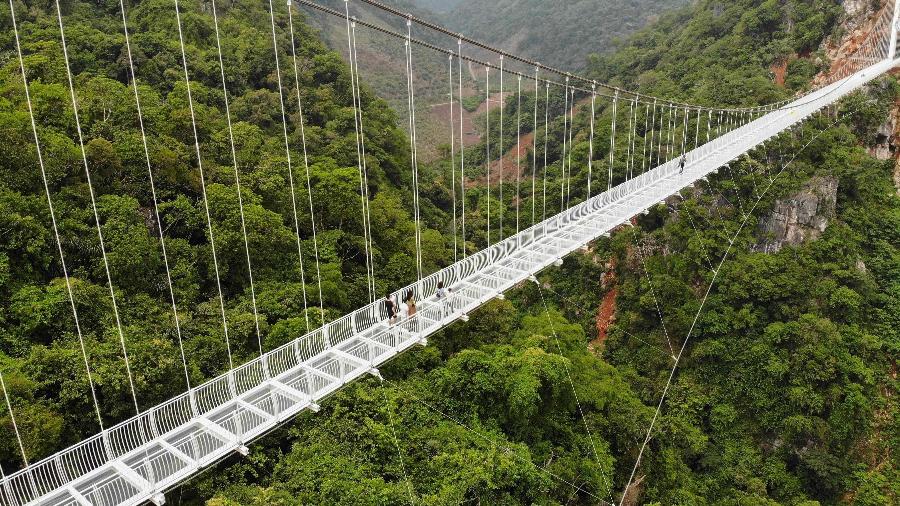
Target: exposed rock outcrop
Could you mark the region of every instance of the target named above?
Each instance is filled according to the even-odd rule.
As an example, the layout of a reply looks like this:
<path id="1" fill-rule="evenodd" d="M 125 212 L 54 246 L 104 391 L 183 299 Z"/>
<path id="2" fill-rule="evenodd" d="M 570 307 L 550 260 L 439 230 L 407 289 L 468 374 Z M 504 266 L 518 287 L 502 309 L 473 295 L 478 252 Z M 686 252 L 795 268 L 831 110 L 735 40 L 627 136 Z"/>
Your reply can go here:
<path id="1" fill-rule="evenodd" d="M 898 159 L 894 166 L 893 177 L 894 183 L 897 190 L 897 194 L 900 195 L 900 159 Z"/>
<path id="2" fill-rule="evenodd" d="M 894 157 L 896 148 L 894 144 L 898 125 L 896 116 L 897 111 L 896 107 L 891 110 L 887 119 L 877 130 L 874 144 L 867 148 L 869 154 L 880 160 L 886 160 Z"/>
<path id="3" fill-rule="evenodd" d="M 773 211 L 760 222 L 758 230 L 759 239 L 755 250 L 770 253 L 779 251 L 784 245 L 796 245 L 819 237 L 835 214 L 838 184 L 837 179 L 830 177 L 813 177 L 802 190 L 790 196 L 776 201 Z"/>

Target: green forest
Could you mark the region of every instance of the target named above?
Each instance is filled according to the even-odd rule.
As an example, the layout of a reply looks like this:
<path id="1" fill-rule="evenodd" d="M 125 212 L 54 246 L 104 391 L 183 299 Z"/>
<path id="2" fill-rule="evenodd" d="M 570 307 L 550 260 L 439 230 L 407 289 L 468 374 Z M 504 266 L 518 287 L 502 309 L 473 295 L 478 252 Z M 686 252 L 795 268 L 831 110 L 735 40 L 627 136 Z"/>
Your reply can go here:
<path id="1" fill-rule="evenodd" d="M 168 503 L 211 506 L 321 504 L 547 504 L 888 505 L 900 502 L 900 407 L 896 372 L 900 345 L 900 197 L 891 177 L 895 161 L 868 154 L 900 96 L 900 84 L 890 75 L 750 153 L 582 251 L 479 309 L 381 368 L 382 377 L 359 380 L 250 445 L 250 454 L 230 456 L 167 494 Z M 239 0 L 215 5 L 224 67 L 220 68 L 211 2 L 179 1 L 192 99 L 189 103 L 173 1 L 64 2 L 61 9 L 84 143 L 79 146 L 55 4 L 13 1 L 50 196 L 104 423 L 110 425 L 135 414 L 97 231 L 100 227 L 140 407 L 153 406 L 187 389 L 178 342 L 183 342 L 191 386 L 228 370 L 223 314 L 235 363 L 243 362 L 369 302 L 350 72 L 343 53 L 329 50 L 297 6 L 275 5 Z M 8 4 L 0 13 L 0 365 L 28 458 L 35 461 L 99 432 L 28 113 Z M 702 0 L 667 13 L 609 52 L 586 61 L 588 77 L 654 95 L 710 106 L 751 106 L 791 98 L 828 64 L 822 43 L 842 37 L 843 8 L 827 0 Z M 563 88 L 506 97 L 504 123 L 495 115 L 476 121 L 484 140 L 466 148 L 468 230 L 462 247 L 472 253 L 498 237 L 485 235 L 487 215 L 510 222 L 517 206 L 558 212 L 564 166 L 570 175 L 573 205 L 587 194 L 591 97 L 576 92 L 577 109 L 569 120 Z M 361 76 L 376 297 L 416 280 L 412 177 L 406 113 L 376 96 Z M 451 178 L 459 178 L 447 142 L 434 162 L 420 163 L 423 268 L 431 273 L 455 259 Z M 837 182 L 836 206 L 819 238 L 764 253 L 762 226 L 779 203 L 822 177 Z M 513 180 L 489 193 L 483 183 L 488 148 L 496 156 L 515 147 L 517 125 L 522 134 L 549 138 L 526 147 L 522 177 L 547 177 L 549 197 L 517 195 Z M 597 108 L 593 186 L 606 188 L 612 116 L 627 123 L 626 108 L 602 96 Z M 0 466 L 8 473 L 23 466 L 8 410 L 0 410 Z M 633 481 L 630 476 L 678 351 L 691 336 Z M 147 144 L 145 153 L 125 45 L 120 4 L 125 7 Z M 612 184 L 625 180 L 627 140 L 622 134 L 613 142 Z M 614 300 L 613 317 L 598 330 L 599 308 Z M 784 85 L 773 82 L 772 65 L 785 67 Z M 94 217 L 85 164 L 89 167 L 99 222 Z M 164 244 L 172 277 L 171 290 L 161 252 Z M 248 232 L 245 251 L 239 196 Z M 252 258 L 253 292 L 246 258 Z"/>
<path id="2" fill-rule="evenodd" d="M 596 53 L 611 53 L 633 32 L 653 21 L 663 12 L 687 4 L 686 0 L 650 0 L 630 1 L 608 0 L 601 1 L 573 0 L 558 2 L 542 0 L 500 0 L 492 2 L 473 0 L 459 0 L 455 5 L 444 7 L 441 17 L 450 28 L 526 57 L 568 70 L 580 70 L 585 67 L 588 55 Z M 420 4 L 435 9 L 427 0 L 415 0 Z"/>

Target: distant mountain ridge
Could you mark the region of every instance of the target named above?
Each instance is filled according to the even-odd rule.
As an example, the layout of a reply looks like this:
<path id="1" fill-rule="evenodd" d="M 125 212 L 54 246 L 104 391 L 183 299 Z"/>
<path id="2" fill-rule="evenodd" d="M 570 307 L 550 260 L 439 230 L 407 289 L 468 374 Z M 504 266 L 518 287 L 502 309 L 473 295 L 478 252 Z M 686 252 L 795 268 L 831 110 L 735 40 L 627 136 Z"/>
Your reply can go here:
<path id="1" fill-rule="evenodd" d="M 411 0 L 416 4 L 440 15 L 442 23 L 449 28 L 515 53 L 569 70 L 580 70 L 586 66 L 589 54 L 612 52 L 616 40 L 628 36 L 651 22 L 661 12 L 686 5 L 690 0 L 571 0 L 563 2 L 556 0 L 452 0 L 448 1 L 430 0 Z"/>

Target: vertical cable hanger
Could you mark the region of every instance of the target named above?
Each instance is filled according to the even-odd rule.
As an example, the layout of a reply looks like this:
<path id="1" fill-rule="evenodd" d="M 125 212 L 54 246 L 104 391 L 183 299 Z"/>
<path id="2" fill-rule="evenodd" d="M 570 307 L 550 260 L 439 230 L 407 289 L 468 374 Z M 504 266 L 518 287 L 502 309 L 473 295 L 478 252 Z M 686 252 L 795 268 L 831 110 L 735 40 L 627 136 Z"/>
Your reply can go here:
<path id="1" fill-rule="evenodd" d="M 544 157 L 543 170 L 543 181 L 542 204 L 543 208 L 542 221 L 546 221 L 547 205 L 547 173 L 548 151 L 548 140 L 549 118 L 549 81 L 545 85 L 545 109 L 544 140 L 543 159 Z"/>
<path id="2" fill-rule="evenodd" d="M 535 85 L 534 96 L 534 115 L 532 133 L 532 163 L 532 210 L 531 225 L 533 226 L 536 222 L 536 181 L 537 159 L 537 139 L 538 103 L 538 98 L 539 94 L 538 87 L 539 80 L 538 79 L 539 67 L 535 65 L 535 74 L 534 81 Z"/>
<path id="3" fill-rule="evenodd" d="M 352 78 L 355 82 L 356 96 L 360 138 L 360 145 L 362 168 L 364 198 L 363 202 L 364 212 L 364 225 L 365 229 L 364 240 L 367 236 L 370 270 L 371 274 L 369 280 L 373 295 L 373 302 L 378 296 L 376 290 L 374 247 L 374 242 L 371 225 L 370 200 L 365 142 L 365 131 L 363 121 L 362 88 L 359 81 L 359 73 L 356 39 L 356 23 L 355 18 L 351 21 L 352 58 L 353 72 Z"/>
<path id="4" fill-rule="evenodd" d="M 653 145 L 655 137 L 656 125 L 656 100 L 654 99 L 653 103 L 653 107 L 652 116 L 650 122 L 650 129 L 649 148 L 649 152 L 648 165 L 645 171 L 653 168 Z M 645 146 L 647 141 L 645 136 Z"/>
<path id="5" fill-rule="evenodd" d="M 645 167 L 647 163 L 647 131 L 648 121 L 650 118 L 650 104 L 648 103 L 644 109 L 644 130 L 641 135 L 642 139 L 643 148 L 641 150 L 641 174 L 643 174 L 646 169 Z"/>
<path id="6" fill-rule="evenodd" d="M 569 78 L 566 77 L 566 83 L 564 89 L 564 104 L 563 117 L 564 123 L 562 152 L 560 158 L 560 164 L 561 168 L 560 177 L 560 212 L 564 211 L 565 190 L 566 168 L 565 164 L 567 149 L 567 141 L 569 125 L 568 122 L 569 112 Z"/>
<path id="7" fill-rule="evenodd" d="M 234 364 L 224 304 L 224 295 L 221 285 L 214 235 L 210 213 L 200 147 L 199 138 L 195 115 L 183 34 L 179 2 L 175 0 L 174 4 L 179 40 L 187 99 L 189 107 L 194 144 L 194 149 L 197 161 L 205 213 L 207 221 L 207 231 L 209 235 L 221 317 L 229 367 L 227 375 L 227 384 L 231 398 L 237 398 L 237 389 L 234 374 Z M 240 412 L 234 417 L 238 438 L 243 440 L 243 430 Z"/>
<path id="8" fill-rule="evenodd" d="M 594 155 L 595 116 L 596 112 L 595 106 L 596 98 L 596 83 L 592 83 L 591 98 L 590 130 L 589 143 L 588 171 L 587 180 L 587 199 L 591 199 L 592 166 Z"/>
<path id="9" fill-rule="evenodd" d="M 413 197 L 415 232 L 416 266 L 417 274 L 417 285 L 421 293 L 420 285 L 423 277 L 422 268 L 421 241 L 421 232 L 419 202 L 418 179 L 417 148 L 417 143 L 415 113 L 415 100 L 413 80 L 413 70 L 411 32 L 412 19 L 407 18 L 407 37 L 405 43 L 407 62 L 407 83 L 409 114 L 409 124 L 411 140 L 411 162 L 413 185 Z"/>
<path id="10" fill-rule="evenodd" d="M 139 128 L 141 133 L 142 145 L 148 176 L 153 204 L 153 210 L 159 234 L 159 239 L 173 315 L 177 341 L 180 352 L 187 390 L 189 394 L 190 404 L 193 414 L 197 415 L 197 410 L 194 393 L 191 384 L 183 341 L 180 318 L 178 312 L 169 262 L 168 254 L 164 239 L 162 222 L 160 217 L 155 182 L 150 159 L 149 150 L 136 76 L 135 67 L 133 60 L 124 4 L 124 0 L 119 1 L 122 18 L 125 45 L 129 70 L 135 101 Z"/>
<path id="11" fill-rule="evenodd" d="M 254 279 L 243 201 L 239 170 L 230 111 L 230 104 L 224 70 L 223 56 L 221 47 L 217 11 L 215 0 L 211 0 L 211 8 L 213 16 L 215 37 L 224 103 L 229 143 L 232 158 L 239 209 L 239 212 L 244 249 L 248 272 L 255 332 L 257 337 L 260 356 L 263 356 L 263 344 L 260 330 Z M 304 315 L 306 315 L 306 300 L 305 292 L 303 297 L 304 309 Z M 307 318 L 307 332 L 309 327 Z M 281 92 L 279 85 L 279 93 Z"/>
<path id="12" fill-rule="evenodd" d="M 14 33 L 18 63 L 22 78 L 23 85 L 36 152 L 49 212 L 52 227 L 66 286 L 67 293 L 73 316 L 76 333 L 78 339 L 87 377 L 95 413 L 102 436 L 104 447 L 108 457 L 113 457 L 105 427 L 103 421 L 88 353 L 81 327 L 80 318 L 75 302 L 74 292 L 63 250 L 54 207 L 50 192 L 47 174 L 42 151 L 33 107 L 30 94 L 30 87 L 25 68 L 24 60 L 15 13 L 15 8 L 12 0 L 10 0 L 11 17 Z"/>
<path id="13" fill-rule="evenodd" d="M 628 113 L 629 121 L 628 132 L 626 144 L 627 153 L 626 164 L 626 179 L 630 179 L 632 172 L 631 165 L 633 140 L 633 134 L 634 122 L 633 117 L 635 102 L 633 98 L 629 103 L 629 115 Z"/>
<path id="14" fill-rule="evenodd" d="M 499 72 L 500 76 L 499 107 L 499 120 L 500 118 L 498 147 L 499 159 L 499 181 L 498 185 L 499 195 L 499 239 L 501 242 L 504 238 L 503 231 L 503 222 L 505 205 L 503 197 L 504 171 L 503 163 L 505 156 L 505 152 L 503 143 L 504 139 L 504 106 L 505 102 L 504 91 L 504 60 L 502 54 L 499 58 L 500 64 L 500 68 Z"/>
<path id="15" fill-rule="evenodd" d="M 696 112 L 697 112 L 695 123 L 695 138 L 694 149 L 699 148 L 699 133 L 701 118 L 701 110 L 699 107 Z"/>
<path id="16" fill-rule="evenodd" d="M 521 181 L 521 98 L 522 88 L 521 90 L 522 74 L 517 75 L 517 117 L 516 121 L 517 125 L 516 160 L 516 165 L 517 169 L 516 176 L 516 195 L 515 199 L 516 213 L 516 233 L 518 234 L 520 230 L 520 205 L 521 195 L 520 191 Z"/>
<path id="17" fill-rule="evenodd" d="M 570 114 L 570 122 L 568 145 L 569 143 L 569 150 L 567 162 L 568 168 L 567 173 L 568 175 L 566 179 L 566 207 L 568 207 L 570 201 L 571 189 L 572 159 L 573 133 L 574 127 L 575 103 L 575 91 L 574 87 L 571 87 L 571 97 L 570 102 L 572 106 Z"/>
<path id="18" fill-rule="evenodd" d="M 455 170 L 456 160 L 455 154 L 456 148 L 454 117 L 453 118 L 454 110 L 453 63 L 453 52 L 451 51 L 449 57 L 449 105 L 450 109 L 449 113 L 450 123 L 451 149 L 451 188 L 452 210 L 453 248 L 454 263 L 458 262 L 458 248 L 457 237 L 458 233 L 457 226 L 457 217 L 456 208 L 457 204 L 456 189 L 456 174 Z"/>
<path id="19" fill-rule="evenodd" d="M 618 91 L 616 91 L 614 95 L 612 107 L 611 131 L 610 138 L 609 164 L 608 175 L 608 190 L 612 189 L 614 156 L 615 148 L 616 126 L 618 95 Z"/>
<path id="20" fill-rule="evenodd" d="M 485 71 L 486 90 L 485 91 L 486 98 L 485 105 L 486 103 L 485 121 L 486 125 L 485 132 L 486 139 L 485 143 L 486 153 L 485 165 L 486 169 L 487 185 L 486 218 L 487 216 L 487 246 L 491 247 L 491 160 L 490 137 L 490 67 L 486 66 Z"/>
<path id="21" fill-rule="evenodd" d="M 325 314 L 322 288 L 320 264 L 312 189 L 305 131 L 305 121 L 300 91 L 299 72 L 297 62 L 297 55 L 292 13 L 292 4 L 289 0 L 288 9 L 291 44 L 292 63 L 301 137 L 301 144 L 305 171 L 308 202 L 314 256 L 315 260 L 320 314 L 320 324 L 323 328 L 325 324 Z M 306 297 L 306 284 L 305 275 L 301 262 L 301 279 L 303 296 Z M 295 213 L 295 230 L 299 241 L 299 225 Z M 292 180 L 291 186 L 292 204 L 294 201 L 294 185 Z"/>
<path id="22" fill-rule="evenodd" d="M 353 106 L 356 147 L 361 210 L 361 222 L 363 231 L 367 289 L 369 296 L 369 303 L 375 302 L 375 294 L 371 261 L 370 244 L 368 235 L 367 216 L 367 186 L 363 168 L 365 155 L 362 151 L 361 136 L 360 113 L 357 98 L 355 55 L 353 44 L 352 25 L 356 22 L 351 20 L 349 13 L 349 1 L 345 0 L 345 19 L 351 86 L 351 91 Z"/>
<path id="23" fill-rule="evenodd" d="M 121 321 L 104 238 L 94 190 L 85 148 L 77 100 L 74 87 L 74 81 L 69 60 L 63 20 L 59 0 L 55 1 L 61 43 L 66 71 L 69 92 L 76 129 L 78 143 L 87 184 L 101 252 L 108 287 L 118 336 L 122 352 L 130 391 L 136 414 L 141 413 L 138 401 L 124 334 Z"/>
<path id="24" fill-rule="evenodd" d="M 460 179 L 461 201 L 461 238 L 462 256 L 464 260 L 467 256 L 466 237 L 465 193 L 464 156 L 465 150 L 463 126 L 462 87 L 462 40 L 461 36 L 458 40 L 457 64 L 458 94 L 460 100 L 459 115 L 460 156 Z"/>

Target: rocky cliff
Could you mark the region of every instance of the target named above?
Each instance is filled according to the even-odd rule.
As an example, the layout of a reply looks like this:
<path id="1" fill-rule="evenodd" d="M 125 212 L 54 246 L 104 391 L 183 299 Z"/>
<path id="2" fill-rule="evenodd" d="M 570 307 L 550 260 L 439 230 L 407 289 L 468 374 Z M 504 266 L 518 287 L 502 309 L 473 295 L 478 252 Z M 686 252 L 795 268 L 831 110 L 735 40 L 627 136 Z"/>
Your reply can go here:
<path id="1" fill-rule="evenodd" d="M 770 253 L 779 251 L 784 245 L 796 245 L 808 240 L 817 239 L 826 228 L 830 219 L 835 216 L 838 184 L 837 179 L 830 177 L 814 177 L 798 192 L 785 198 L 777 200 L 771 213 L 761 220 L 758 229 L 759 238 L 755 250 Z"/>

